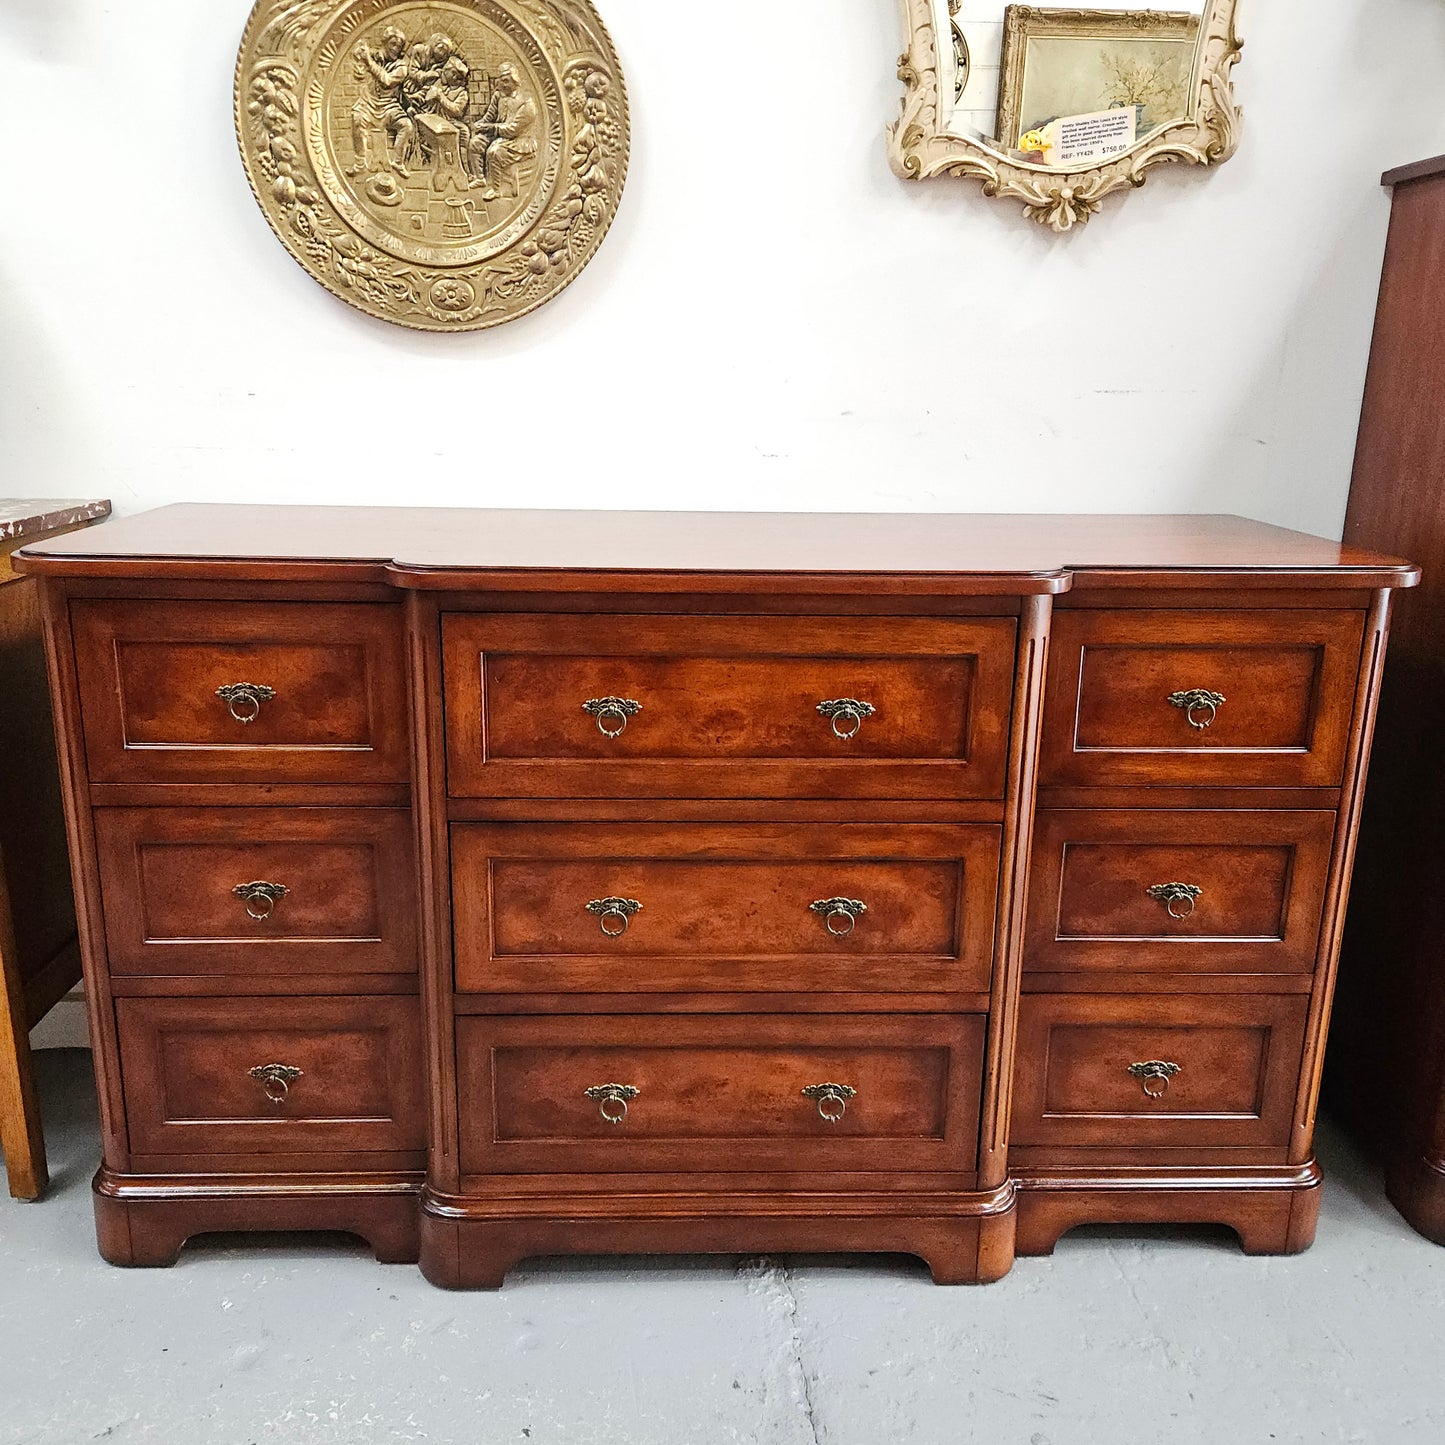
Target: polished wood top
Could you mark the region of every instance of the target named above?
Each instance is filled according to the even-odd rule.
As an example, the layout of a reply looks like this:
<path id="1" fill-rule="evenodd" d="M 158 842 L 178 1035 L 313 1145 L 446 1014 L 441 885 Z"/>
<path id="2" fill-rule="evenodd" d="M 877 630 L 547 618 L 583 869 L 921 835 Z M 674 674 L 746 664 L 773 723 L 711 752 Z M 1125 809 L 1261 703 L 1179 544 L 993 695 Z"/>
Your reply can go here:
<path id="1" fill-rule="evenodd" d="M 1330 541 L 1232 516 L 691 513 L 315 507 L 180 504 L 116 520 L 75 535 L 24 548 L 19 565 L 33 572 L 84 576 L 173 575 L 309 581 L 362 576 L 410 588 L 490 587 L 517 590 L 601 586 L 646 591 L 864 589 L 869 585 L 908 591 L 1041 593 L 1068 591 L 1080 572 L 1121 586 L 1144 585 L 1150 577 L 1186 573 L 1224 581 L 1239 574 L 1331 586 L 1410 586 L 1419 576 L 1409 564 Z"/>
<path id="2" fill-rule="evenodd" d="M 1442 155 L 1393 168 L 1382 175 L 1382 186 L 1391 187 L 1412 181 L 1424 179 L 1445 173 L 1445 155 Z"/>

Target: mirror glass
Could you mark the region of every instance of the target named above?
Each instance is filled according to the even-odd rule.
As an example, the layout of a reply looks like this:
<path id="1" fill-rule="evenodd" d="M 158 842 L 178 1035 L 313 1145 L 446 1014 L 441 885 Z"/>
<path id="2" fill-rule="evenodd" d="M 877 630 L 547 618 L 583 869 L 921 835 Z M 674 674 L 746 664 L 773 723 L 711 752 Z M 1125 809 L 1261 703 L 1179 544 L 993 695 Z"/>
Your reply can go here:
<path id="1" fill-rule="evenodd" d="M 1165 11 L 1118 4 L 1097 4 L 1086 9 L 1010 4 L 1005 0 L 938 0 L 938 35 L 953 35 L 952 53 L 943 45 L 939 90 L 945 107 L 952 98 L 946 130 L 981 142 L 1019 162 L 1056 169 L 1088 169 L 1118 157 L 1170 123 L 1190 119 L 1198 89 L 1197 79 L 1204 28 L 1202 5 Z"/>

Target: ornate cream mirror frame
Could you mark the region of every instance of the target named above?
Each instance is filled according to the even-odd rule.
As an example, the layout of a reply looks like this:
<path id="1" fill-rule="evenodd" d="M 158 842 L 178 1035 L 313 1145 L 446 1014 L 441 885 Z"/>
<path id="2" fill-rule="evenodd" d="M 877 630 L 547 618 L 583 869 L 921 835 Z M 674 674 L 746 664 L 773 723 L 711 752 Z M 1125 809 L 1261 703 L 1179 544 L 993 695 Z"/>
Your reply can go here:
<path id="1" fill-rule="evenodd" d="M 1243 47 L 1235 28 L 1238 0 L 1202 0 L 1199 46 L 1192 80 L 1192 113 L 1144 136 L 1131 149 L 1109 162 L 1072 170 L 1021 161 L 992 141 L 948 127 L 955 103 L 951 86 L 944 90 L 951 67 L 941 62 L 941 55 L 954 53 L 953 19 L 961 0 L 902 0 L 907 48 L 900 58 L 898 74 L 907 88 L 900 115 L 888 131 L 889 164 L 901 178 L 924 179 L 949 175 L 981 180 L 985 196 L 1021 200 L 1026 216 L 1060 234 L 1083 225 L 1101 209 L 1102 200 L 1117 189 L 1142 187 L 1151 168 L 1166 163 L 1217 165 L 1233 155 L 1239 144 L 1241 112 L 1235 101 L 1231 73 Z"/>

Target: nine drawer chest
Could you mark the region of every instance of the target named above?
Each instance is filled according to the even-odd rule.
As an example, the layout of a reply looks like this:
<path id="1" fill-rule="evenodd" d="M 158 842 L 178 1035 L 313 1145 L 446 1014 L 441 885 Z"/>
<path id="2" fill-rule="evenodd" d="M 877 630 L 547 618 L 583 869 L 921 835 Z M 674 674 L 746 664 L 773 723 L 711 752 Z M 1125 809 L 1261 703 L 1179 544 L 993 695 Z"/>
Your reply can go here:
<path id="1" fill-rule="evenodd" d="M 224 1229 L 346 1229 L 446 1286 L 496 1286 L 519 1259 L 554 1253 L 894 1250 L 921 1255 L 939 1281 L 991 1280 L 1084 1222 L 1223 1222 L 1254 1252 L 1297 1252 L 1313 1239 L 1321 1179 L 1311 1149 L 1322 1054 L 1393 590 L 1417 580 L 1409 564 L 1231 517 L 774 516 L 178 506 L 27 549 L 18 564 L 41 579 L 105 1142 L 95 1193 L 101 1253 L 118 1264 L 167 1264 L 191 1235 Z"/>

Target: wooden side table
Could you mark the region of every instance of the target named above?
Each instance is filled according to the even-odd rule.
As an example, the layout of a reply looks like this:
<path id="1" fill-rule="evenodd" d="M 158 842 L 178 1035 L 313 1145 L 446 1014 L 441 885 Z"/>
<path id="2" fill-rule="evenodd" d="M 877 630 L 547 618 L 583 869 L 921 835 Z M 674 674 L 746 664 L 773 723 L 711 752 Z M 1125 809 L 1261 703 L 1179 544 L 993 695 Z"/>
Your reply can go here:
<path id="1" fill-rule="evenodd" d="M 29 1030 L 77 983 L 81 973 L 35 584 L 12 571 L 9 555 L 24 543 L 78 529 L 110 514 L 109 501 L 33 501 L 0 498 L 0 967 L 4 985 L 0 1000 L 0 1140 L 12 1195 L 26 1200 L 40 1197 L 48 1179 L 29 1045 Z"/>

